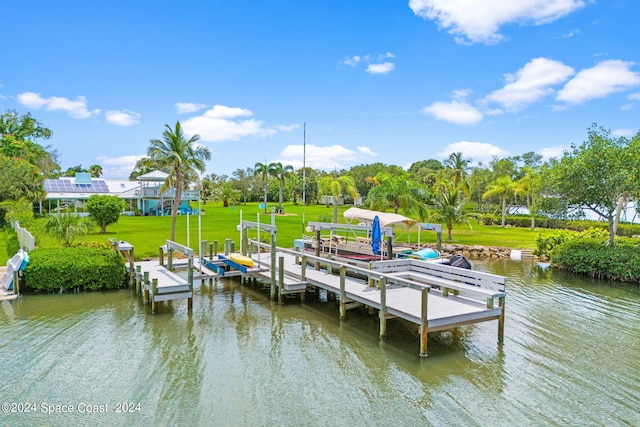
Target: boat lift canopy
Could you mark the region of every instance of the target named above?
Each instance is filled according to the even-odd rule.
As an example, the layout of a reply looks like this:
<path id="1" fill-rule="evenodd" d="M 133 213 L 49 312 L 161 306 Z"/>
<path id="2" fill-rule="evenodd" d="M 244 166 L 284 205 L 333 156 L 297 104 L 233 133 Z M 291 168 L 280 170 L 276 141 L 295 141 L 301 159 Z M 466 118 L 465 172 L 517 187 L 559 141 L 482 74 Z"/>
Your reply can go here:
<path id="1" fill-rule="evenodd" d="M 347 221 L 356 220 L 363 222 L 370 226 L 373 221 L 375 216 L 379 217 L 381 227 L 386 227 L 395 224 L 402 223 L 409 229 L 419 222 L 418 221 L 393 213 L 381 212 L 351 207 L 344 212 L 344 217 Z"/>

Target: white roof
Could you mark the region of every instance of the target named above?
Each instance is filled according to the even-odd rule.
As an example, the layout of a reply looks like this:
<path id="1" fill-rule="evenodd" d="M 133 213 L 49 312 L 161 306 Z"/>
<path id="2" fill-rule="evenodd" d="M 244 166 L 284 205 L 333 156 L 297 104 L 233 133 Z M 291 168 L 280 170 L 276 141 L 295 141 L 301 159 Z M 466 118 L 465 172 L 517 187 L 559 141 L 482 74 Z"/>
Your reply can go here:
<path id="1" fill-rule="evenodd" d="M 352 207 L 348 209 L 344 212 L 344 217 L 347 221 L 354 220 L 367 223 L 368 225 L 372 223 L 376 214 L 379 218 L 381 227 L 386 227 L 386 226 L 398 223 L 403 223 L 408 229 L 419 222 L 417 221 L 398 214 L 374 211 Z"/>
<path id="2" fill-rule="evenodd" d="M 170 175 L 160 170 L 156 170 L 146 174 L 138 176 L 136 180 L 143 181 L 164 181 Z"/>

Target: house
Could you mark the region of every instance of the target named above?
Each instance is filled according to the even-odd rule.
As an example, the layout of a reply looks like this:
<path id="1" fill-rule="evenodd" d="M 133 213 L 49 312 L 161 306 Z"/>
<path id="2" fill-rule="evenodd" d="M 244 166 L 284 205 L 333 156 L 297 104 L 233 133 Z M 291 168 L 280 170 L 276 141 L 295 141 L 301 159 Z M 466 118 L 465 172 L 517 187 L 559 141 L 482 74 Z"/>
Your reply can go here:
<path id="1" fill-rule="evenodd" d="M 96 194 L 117 196 L 126 202 L 126 207 L 123 214 L 133 215 L 136 211 L 144 215 L 170 215 L 173 198 L 175 193 L 173 188 L 160 193 L 160 189 L 169 175 L 161 171 L 152 171 L 152 172 L 139 176 L 136 181 L 132 181 L 120 179 L 94 178 L 88 173 L 76 173 L 75 177 L 63 177 L 56 179 L 46 179 L 43 184 L 47 194 L 43 202 L 39 202 L 39 213 L 47 212 L 52 213 L 72 207 L 74 212 L 83 211 L 86 200 L 91 196 Z M 187 213 L 189 201 L 198 201 L 200 190 L 184 190 L 178 213 Z"/>

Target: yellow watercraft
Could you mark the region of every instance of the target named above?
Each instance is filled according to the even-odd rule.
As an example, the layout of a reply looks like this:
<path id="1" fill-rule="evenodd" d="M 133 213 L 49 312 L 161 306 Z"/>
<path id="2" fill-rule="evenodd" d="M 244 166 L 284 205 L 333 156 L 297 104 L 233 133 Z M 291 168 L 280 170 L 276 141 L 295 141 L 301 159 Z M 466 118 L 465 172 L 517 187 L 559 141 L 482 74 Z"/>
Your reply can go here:
<path id="1" fill-rule="evenodd" d="M 254 261 L 249 257 L 239 254 L 230 254 L 229 259 L 230 257 L 230 260 L 240 265 L 246 266 L 249 267 L 254 267 Z"/>

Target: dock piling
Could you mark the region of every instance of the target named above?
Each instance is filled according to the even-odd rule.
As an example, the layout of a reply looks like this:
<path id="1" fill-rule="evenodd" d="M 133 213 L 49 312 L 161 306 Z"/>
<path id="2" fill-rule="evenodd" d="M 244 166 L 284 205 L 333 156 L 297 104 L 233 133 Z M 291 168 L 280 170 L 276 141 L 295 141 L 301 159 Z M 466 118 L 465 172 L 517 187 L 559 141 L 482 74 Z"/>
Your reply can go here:
<path id="1" fill-rule="evenodd" d="M 420 357 L 427 357 L 427 347 L 428 320 L 427 316 L 428 308 L 428 298 L 429 288 L 423 288 L 421 292 L 421 314 L 420 337 Z"/>

